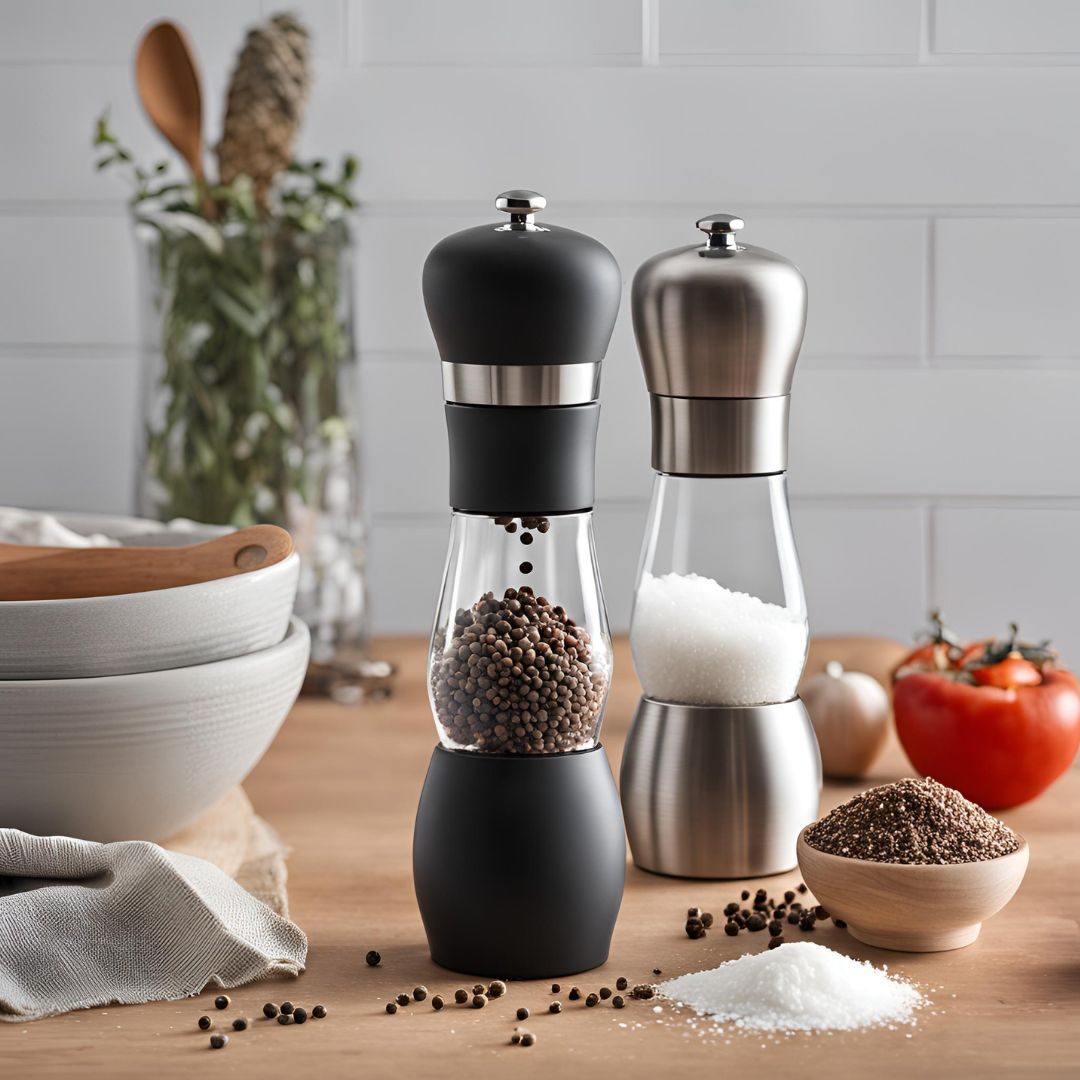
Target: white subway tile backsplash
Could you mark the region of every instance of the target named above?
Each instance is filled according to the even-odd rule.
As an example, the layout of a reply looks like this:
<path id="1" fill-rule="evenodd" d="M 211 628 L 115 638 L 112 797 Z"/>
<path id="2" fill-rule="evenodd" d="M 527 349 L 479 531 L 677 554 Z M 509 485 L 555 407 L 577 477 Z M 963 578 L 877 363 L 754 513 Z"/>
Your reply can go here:
<path id="1" fill-rule="evenodd" d="M 368 509 L 373 515 L 431 513 L 446 511 L 448 482 L 447 447 L 440 368 L 434 352 L 430 362 L 386 360 L 369 361 L 363 365 L 361 374 L 362 416 Z"/>
<path id="2" fill-rule="evenodd" d="M 804 369 L 796 373 L 792 404 L 791 447 L 791 488 L 796 495 L 845 496 L 949 496 L 954 495 L 1046 497 L 1080 496 L 1080 428 L 1075 421 L 1076 400 L 1080 399 L 1080 371 L 958 370 L 923 370 L 831 371 Z"/>
<path id="3" fill-rule="evenodd" d="M 908 636 L 924 624 L 926 617 L 926 511 L 917 505 L 896 507 L 883 504 L 856 506 L 795 502 L 792 510 L 793 524 L 803 574 L 811 631 L 816 634 L 878 634 Z"/>
<path id="4" fill-rule="evenodd" d="M 730 205 L 909 206 L 931 204 L 1072 204 L 1076 197 L 1080 142 L 1062 136 L 1072 122 L 1070 102 L 1080 97 L 1080 68 L 763 68 L 659 69 L 387 68 L 323 72 L 314 91 L 304 143 L 308 150 L 332 157 L 351 144 L 362 156 L 362 189 L 366 198 L 427 206 L 434 200 L 469 201 L 524 182 L 554 199 L 609 205 L 613 202 L 713 203 L 719 192 Z M 746 102 L 750 119 L 713 138 L 718 111 L 742 108 Z"/>
<path id="5" fill-rule="evenodd" d="M 370 571 L 368 581 L 371 615 L 374 624 L 380 634 L 429 634 L 433 623 L 446 556 L 450 517 L 445 512 L 441 515 L 413 520 L 375 520 L 371 529 L 367 563 Z"/>
<path id="6" fill-rule="evenodd" d="M 45 509 L 63 509 L 130 514 L 134 502 L 137 398 L 136 361 L 132 358 L 6 356 L 0 357 L 0 462 L 0 504 Z"/>
<path id="7" fill-rule="evenodd" d="M 969 218 L 937 221 L 934 231 L 935 352 L 942 356 L 1080 356 L 1080 323 L 1075 302 L 1080 292 L 1080 263 L 1075 256 L 1080 240 L 1080 218 L 1010 220 Z"/>
<path id="8" fill-rule="evenodd" d="M 641 52 L 641 9 L 637 0 L 550 0 L 528 11 L 514 11 L 498 0 L 391 0 L 352 0 L 350 10 L 350 35 L 353 58 L 372 65 L 531 65 L 639 63 Z"/>
<path id="9" fill-rule="evenodd" d="M 925 252 L 926 223 L 918 219 L 892 220 L 763 217 L 747 219 L 746 242 L 774 249 L 797 263 L 808 283 L 808 316 L 802 356 L 871 358 L 878 357 L 919 358 L 924 342 Z"/>
<path id="10" fill-rule="evenodd" d="M 1080 53 L 1080 5 L 1072 0 L 975 0 L 938 0 L 930 6 L 933 16 L 931 46 L 934 52 L 942 54 L 1041 54 Z"/>
<path id="11" fill-rule="evenodd" d="M 0 344 L 124 344 L 136 340 L 135 249 L 128 223 L 124 217 L 0 216 Z"/>
<path id="12" fill-rule="evenodd" d="M 805 0 L 654 0 L 660 4 L 660 57 L 693 57 L 702 62 L 720 62 L 743 55 L 913 56 L 918 52 L 921 0 Z"/>
<path id="13" fill-rule="evenodd" d="M 1077 616 L 1077 599 L 1080 595 L 1080 510 L 1074 507 L 1054 509 L 993 507 L 944 507 L 935 511 L 933 564 L 934 604 L 943 610 L 950 624 L 963 636 L 1005 635 L 1012 620 L 1017 621 L 1026 640 L 1052 639 L 1071 669 L 1080 664 L 1080 620 Z"/>
<path id="14" fill-rule="evenodd" d="M 0 42 L 0 61 L 27 64 L 85 63 L 89 64 L 132 63 L 138 39 L 150 24 L 165 18 L 176 21 L 186 30 L 201 65 L 208 70 L 230 66 L 234 52 L 241 47 L 246 29 L 259 20 L 259 0 L 168 0 L 150 5 L 141 0 L 110 0 L 106 3 L 81 0 L 32 0 L 32 2 L 5 4 Z"/>

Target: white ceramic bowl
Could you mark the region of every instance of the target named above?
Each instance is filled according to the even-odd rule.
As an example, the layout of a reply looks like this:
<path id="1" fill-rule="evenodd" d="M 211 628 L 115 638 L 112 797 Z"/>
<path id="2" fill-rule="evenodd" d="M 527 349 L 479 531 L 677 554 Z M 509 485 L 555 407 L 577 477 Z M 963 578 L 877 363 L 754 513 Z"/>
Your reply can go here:
<path id="1" fill-rule="evenodd" d="M 269 648 L 241 657 L 185 668 L 98 678 L 0 682 L 0 827 L 13 827 L 41 835 L 60 834 L 104 841 L 123 839 L 162 839 L 192 822 L 249 773 L 268 747 L 297 696 L 306 670 L 310 643 L 307 627 L 294 617 L 283 640 Z"/>
<path id="2" fill-rule="evenodd" d="M 185 667 L 245 655 L 276 645 L 284 637 L 295 598 L 300 566 L 295 552 L 282 562 L 243 574 L 187 586 L 136 593 L 63 600 L 0 601 L 0 680 L 63 679 L 118 675 Z"/>

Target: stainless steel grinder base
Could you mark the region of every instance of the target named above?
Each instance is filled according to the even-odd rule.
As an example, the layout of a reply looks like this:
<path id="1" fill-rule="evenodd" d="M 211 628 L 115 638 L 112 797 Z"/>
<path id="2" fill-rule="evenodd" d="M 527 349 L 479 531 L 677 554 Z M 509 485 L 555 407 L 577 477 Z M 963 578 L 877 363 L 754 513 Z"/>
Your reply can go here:
<path id="1" fill-rule="evenodd" d="M 673 876 L 722 879 L 764 876 L 791 870 L 796 864 L 796 842 L 800 831 L 817 817 L 821 783 L 820 754 L 808 713 L 800 698 L 777 704 L 736 707 L 685 706 L 662 703 L 643 697 L 635 714 L 622 759 L 620 785 L 625 823 L 634 861 L 641 869 Z"/>

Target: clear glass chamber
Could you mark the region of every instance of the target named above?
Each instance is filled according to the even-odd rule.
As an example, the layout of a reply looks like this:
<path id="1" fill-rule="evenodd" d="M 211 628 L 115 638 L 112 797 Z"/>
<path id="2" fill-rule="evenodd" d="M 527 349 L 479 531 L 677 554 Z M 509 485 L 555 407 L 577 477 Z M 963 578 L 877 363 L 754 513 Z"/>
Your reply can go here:
<path id="1" fill-rule="evenodd" d="M 774 475 L 735 477 L 693 477 L 656 474 L 631 620 L 631 641 L 634 663 L 646 696 L 659 702 L 704 706 L 736 706 L 778 703 L 793 699 L 806 658 L 808 633 L 806 605 L 790 517 L 784 473 Z"/>
<path id="2" fill-rule="evenodd" d="M 555 754 L 590 748 L 597 744 L 612 668 L 611 644 L 595 555 L 591 513 L 511 518 L 453 512 L 447 564 L 431 642 L 429 665 L 429 694 L 440 742 L 448 748 L 502 754 Z"/>

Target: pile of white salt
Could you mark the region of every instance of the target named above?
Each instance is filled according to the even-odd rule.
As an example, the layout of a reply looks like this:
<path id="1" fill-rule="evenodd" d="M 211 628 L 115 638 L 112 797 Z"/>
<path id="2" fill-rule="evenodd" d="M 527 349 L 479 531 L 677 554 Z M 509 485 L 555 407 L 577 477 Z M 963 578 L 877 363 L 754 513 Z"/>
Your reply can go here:
<path id="1" fill-rule="evenodd" d="M 758 1031 L 845 1030 L 909 1022 L 915 1010 L 926 1001 L 913 986 L 868 963 L 856 961 L 823 946 L 807 942 L 796 942 L 724 963 L 718 968 L 688 974 L 662 983 L 657 990 L 664 997 L 720 1022 Z"/>
<path id="2" fill-rule="evenodd" d="M 750 594 L 729 590 L 713 579 L 695 574 L 669 573 L 658 577 L 645 573 L 636 592 L 630 635 L 635 667 L 646 695 L 654 700 L 689 705 L 746 705 L 787 701 L 794 696 L 806 657 L 808 629 L 803 613 L 773 604 Z"/>

